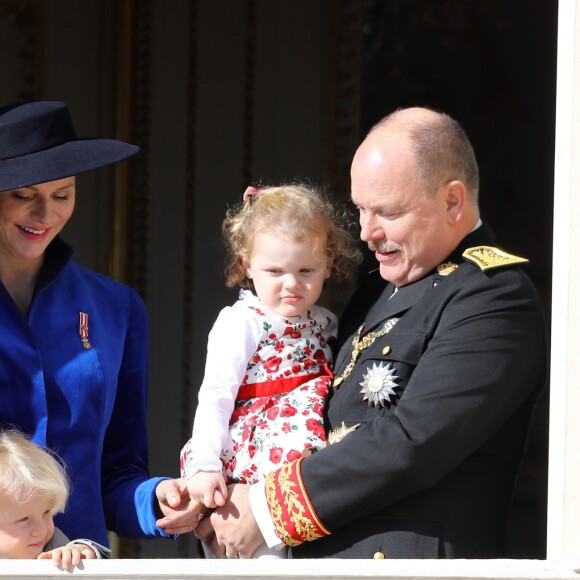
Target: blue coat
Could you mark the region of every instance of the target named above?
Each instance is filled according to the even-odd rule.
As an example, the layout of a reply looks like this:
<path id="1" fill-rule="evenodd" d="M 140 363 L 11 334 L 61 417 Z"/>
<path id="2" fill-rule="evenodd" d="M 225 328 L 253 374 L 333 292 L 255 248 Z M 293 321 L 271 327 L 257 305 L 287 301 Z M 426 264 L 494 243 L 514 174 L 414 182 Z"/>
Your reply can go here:
<path id="1" fill-rule="evenodd" d="M 366 332 L 377 330 L 391 317 L 400 318 L 393 329 L 362 351 L 350 375 L 333 392 L 327 407 L 328 428 L 360 426 L 338 442 L 303 460 L 302 481 L 314 510 L 331 534 L 292 549 L 293 557 L 371 558 L 379 551 L 387 558 L 498 558 L 504 556 L 505 525 L 535 401 L 546 381 L 547 367 L 546 331 L 540 297 L 519 264 L 483 270 L 461 256 L 465 248 L 492 244 L 491 234 L 485 225 L 468 236 L 447 260 L 459 266 L 455 271 L 445 270 L 446 276 L 435 271 L 393 294 L 393 286 L 376 275 L 354 296 L 340 320 L 335 375 L 341 375 L 351 358 L 353 336 L 364 321 Z M 379 405 L 370 405 L 365 396 L 371 392 L 372 372 L 391 386 Z"/>
<path id="2" fill-rule="evenodd" d="M 72 481 L 72 489 L 66 513 L 57 516 L 54 521 L 68 537 L 85 537 L 107 545 L 107 528 L 126 538 L 165 534 L 155 527 L 154 491 L 159 479 L 150 479 L 147 466 L 146 403 L 148 372 L 148 326 L 145 305 L 134 290 L 107 277 L 88 270 L 71 261 L 72 249 L 57 237 L 49 246 L 28 315 L 25 319 L 4 287 L 0 284 L 0 420 L 2 426 L 13 425 L 32 436 L 33 440 L 55 451 L 66 466 Z M 80 312 L 88 315 L 88 349 L 83 344 L 80 327 Z"/>

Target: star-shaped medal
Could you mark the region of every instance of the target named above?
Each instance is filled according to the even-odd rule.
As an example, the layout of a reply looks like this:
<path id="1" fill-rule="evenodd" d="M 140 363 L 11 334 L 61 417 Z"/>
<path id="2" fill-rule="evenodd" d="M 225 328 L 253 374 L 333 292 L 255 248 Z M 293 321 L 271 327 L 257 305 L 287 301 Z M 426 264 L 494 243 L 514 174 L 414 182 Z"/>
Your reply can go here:
<path id="1" fill-rule="evenodd" d="M 360 392 L 363 393 L 363 400 L 368 400 L 369 406 L 374 405 L 384 406 L 393 402 L 397 386 L 395 382 L 397 379 L 392 363 L 385 364 L 381 361 L 378 365 L 374 362 L 372 368 L 367 366 L 367 373 L 363 375 L 363 381 L 359 383 L 362 387 Z"/>

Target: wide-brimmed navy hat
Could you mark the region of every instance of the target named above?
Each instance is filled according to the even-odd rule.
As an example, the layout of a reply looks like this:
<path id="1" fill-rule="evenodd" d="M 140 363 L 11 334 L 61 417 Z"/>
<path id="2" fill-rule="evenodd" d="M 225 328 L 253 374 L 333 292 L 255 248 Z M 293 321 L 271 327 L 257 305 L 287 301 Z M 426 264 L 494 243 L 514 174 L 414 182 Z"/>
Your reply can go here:
<path id="1" fill-rule="evenodd" d="M 33 102 L 13 104 L 0 108 L 0 191 L 28 186 L 73 176 L 123 161 L 140 151 L 138 146 L 111 139 L 89 138 L 77 138 L 69 111 L 64 103 L 56 101 L 35 101 Z"/>

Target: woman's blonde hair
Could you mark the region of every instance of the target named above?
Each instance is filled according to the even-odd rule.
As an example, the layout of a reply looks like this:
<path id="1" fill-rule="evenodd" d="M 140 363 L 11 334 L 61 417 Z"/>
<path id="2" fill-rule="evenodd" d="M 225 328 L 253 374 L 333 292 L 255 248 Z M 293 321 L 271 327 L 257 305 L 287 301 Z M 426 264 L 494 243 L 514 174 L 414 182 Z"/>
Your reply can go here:
<path id="1" fill-rule="evenodd" d="M 69 493 L 69 483 L 65 470 L 52 453 L 39 447 L 23 434 L 15 429 L 0 430 L 0 494 L 7 496 L 22 494 L 28 499 L 37 496 L 44 496 L 53 501 L 51 515 L 64 511 L 66 506 Z"/>
<path id="2" fill-rule="evenodd" d="M 315 189 L 304 184 L 286 184 L 278 186 L 266 187 L 255 190 L 240 204 L 229 210 L 222 226 L 228 253 L 225 272 L 227 286 L 239 286 L 243 288 L 251 288 L 252 284 L 243 265 L 243 258 L 251 253 L 253 241 L 256 233 L 280 233 L 284 236 L 300 242 L 311 235 L 326 235 L 326 243 L 324 251 L 331 264 L 332 274 L 340 280 L 347 279 L 351 272 L 350 261 L 359 262 L 361 255 L 353 240 L 346 223 L 346 214 L 341 216 L 332 204 Z"/>

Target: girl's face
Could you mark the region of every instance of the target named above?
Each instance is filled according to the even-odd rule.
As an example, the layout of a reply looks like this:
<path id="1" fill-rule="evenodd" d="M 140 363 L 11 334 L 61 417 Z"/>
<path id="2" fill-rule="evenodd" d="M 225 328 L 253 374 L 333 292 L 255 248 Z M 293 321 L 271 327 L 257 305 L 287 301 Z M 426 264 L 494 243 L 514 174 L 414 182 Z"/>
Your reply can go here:
<path id="1" fill-rule="evenodd" d="M 45 249 L 62 229 L 73 213 L 75 202 L 75 177 L 67 178 L 22 188 L 0 192 L 0 260 L 6 260 L 16 264 L 29 264 L 36 265 L 41 262 Z"/>
<path id="2" fill-rule="evenodd" d="M 34 496 L 30 498 L 21 494 L 14 497 L 0 496 L 0 558 L 7 559 L 35 559 L 42 552 L 45 545 L 52 537 L 54 532 L 54 523 L 51 513 L 54 506 L 53 501 L 44 496 Z"/>
<path id="3" fill-rule="evenodd" d="M 291 317 L 301 315 L 317 301 L 322 291 L 324 280 L 330 277 L 331 265 L 323 250 L 326 244 L 326 234 L 311 236 L 299 241 L 273 233 L 264 233 L 258 232 L 254 238 L 251 252 L 242 259 L 248 278 L 252 279 L 257 295 L 264 304 L 278 315 L 285 317 Z"/>

